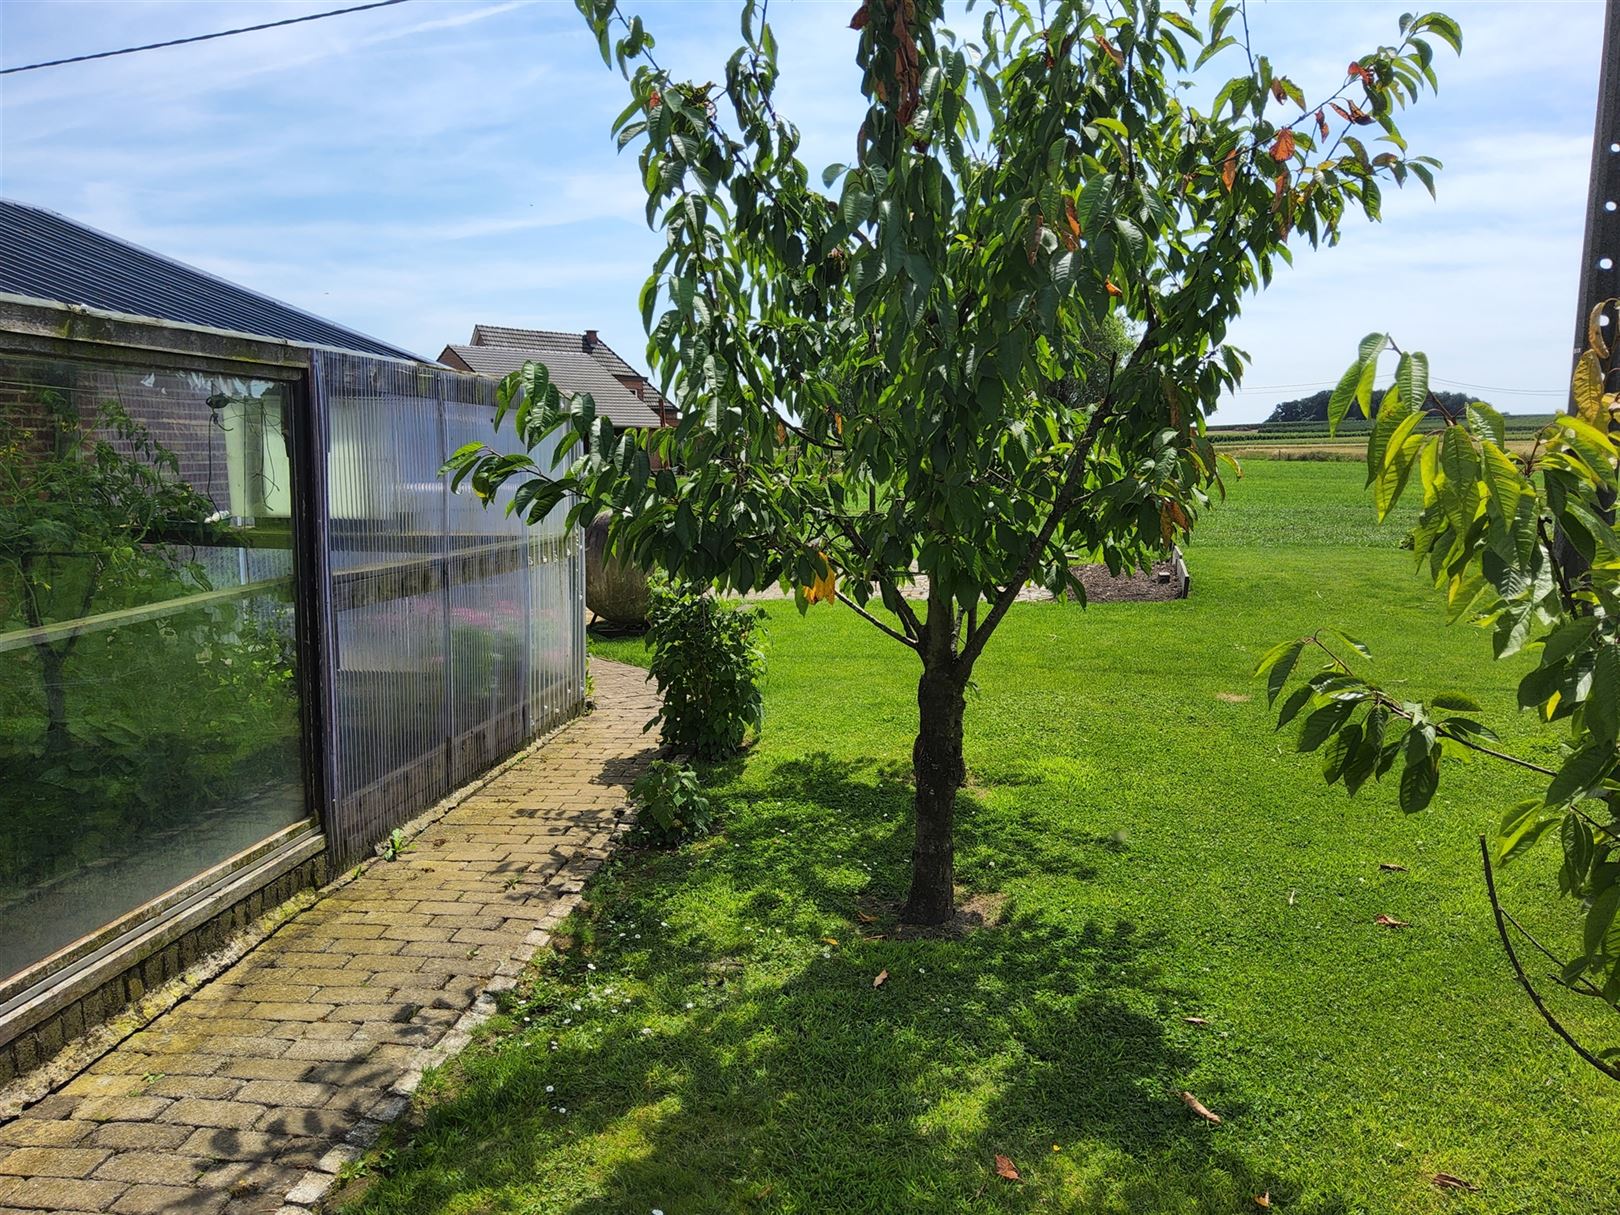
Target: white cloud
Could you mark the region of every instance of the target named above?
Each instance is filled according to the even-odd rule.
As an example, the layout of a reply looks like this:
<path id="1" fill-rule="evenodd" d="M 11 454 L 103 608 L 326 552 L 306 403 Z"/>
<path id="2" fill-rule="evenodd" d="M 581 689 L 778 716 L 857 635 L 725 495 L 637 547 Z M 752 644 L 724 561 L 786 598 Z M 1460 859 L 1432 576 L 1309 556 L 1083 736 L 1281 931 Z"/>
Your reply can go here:
<path id="1" fill-rule="evenodd" d="M 476 320 L 599 329 L 625 354 L 641 348 L 637 295 L 662 238 L 646 230 L 635 158 L 615 154 L 607 127 L 627 96 L 569 4 L 416 0 L 410 5 L 0 80 L 0 188 L 425 354 L 464 338 Z M 1438 377 L 1549 391 L 1524 407 L 1555 403 L 1567 372 L 1602 4 L 1447 2 L 1465 28 L 1465 55 L 1440 54 L 1442 89 L 1403 120 L 1415 148 L 1446 160 L 1437 203 L 1419 189 L 1387 196 L 1382 226 L 1350 225 L 1341 248 L 1301 254 L 1234 327 L 1233 341 L 1254 354 L 1251 386 L 1332 382 L 1364 331 L 1386 328 L 1432 355 Z M 0 2 L 0 37 L 8 63 L 206 32 L 323 9 L 326 0 L 228 2 Z M 800 125 L 810 169 L 850 157 L 861 113 L 847 3 L 778 3 L 771 14 L 782 50 L 781 112 Z M 1251 2 L 1255 41 L 1309 90 L 1337 80 L 1349 55 L 1392 36 L 1402 4 Z M 644 5 L 662 62 L 700 79 L 719 79 L 737 36 L 737 0 Z M 1285 392 L 1246 392 L 1221 413 L 1222 422 L 1262 415 Z"/>

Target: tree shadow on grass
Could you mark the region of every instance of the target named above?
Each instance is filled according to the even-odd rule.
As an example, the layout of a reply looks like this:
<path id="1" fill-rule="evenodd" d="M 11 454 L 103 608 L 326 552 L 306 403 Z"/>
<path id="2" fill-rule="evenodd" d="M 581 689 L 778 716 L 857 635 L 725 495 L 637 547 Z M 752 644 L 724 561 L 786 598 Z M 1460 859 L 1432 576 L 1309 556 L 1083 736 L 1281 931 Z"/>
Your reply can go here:
<path id="1" fill-rule="evenodd" d="M 1013 905 L 1003 921 L 956 940 L 900 939 L 858 919 L 855 895 L 895 897 L 906 872 L 909 790 L 891 769 L 816 756 L 789 763 L 730 793 L 725 837 L 684 853 L 629 856 L 593 887 L 567 953 L 544 960 L 534 988 L 510 1009 L 509 1029 L 467 1056 L 363 1205 L 369 1211 L 667 1212 L 1249 1212 L 1263 1191 L 1292 1211 L 1339 1215 L 1346 1205 L 1250 1163 L 1231 1130 L 1198 1121 L 1177 1096 L 1196 1063 L 1198 1037 L 1176 1015 L 1193 997 L 1166 984 L 1157 961 L 1167 942 L 1127 921 L 1062 923 Z M 996 846 L 1033 870 L 1061 860 L 1082 881 L 1088 844 L 1023 838 Z M 715 914 L 695 919 L 668 908 L 712 898 Z M 1022 1176 L 1016 1183 L 995 1175 L 995 1155 L 1009 1156 Z M 967 797 L 962 820 L 968 848 L 979 806 Z M 1199 1095 L 1241 1121 L 1214 1091 Z M 822 938 L 833 916 L 848 926 Z"/>

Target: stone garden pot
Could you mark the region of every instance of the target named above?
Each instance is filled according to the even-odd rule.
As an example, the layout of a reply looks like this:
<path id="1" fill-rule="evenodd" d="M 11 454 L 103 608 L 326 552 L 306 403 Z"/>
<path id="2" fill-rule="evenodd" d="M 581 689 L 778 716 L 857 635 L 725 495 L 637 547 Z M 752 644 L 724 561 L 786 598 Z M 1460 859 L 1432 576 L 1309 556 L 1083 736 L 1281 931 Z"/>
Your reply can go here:
<path id="1" fill-rule="evenodd" d="M 603 622 L 620 629 L 646 628 L 649 599 L 647 575 L 642 569 L 626 561 L 606 556 L 609 516 L 603 513 L 585 528 L 586 606 Z"/>

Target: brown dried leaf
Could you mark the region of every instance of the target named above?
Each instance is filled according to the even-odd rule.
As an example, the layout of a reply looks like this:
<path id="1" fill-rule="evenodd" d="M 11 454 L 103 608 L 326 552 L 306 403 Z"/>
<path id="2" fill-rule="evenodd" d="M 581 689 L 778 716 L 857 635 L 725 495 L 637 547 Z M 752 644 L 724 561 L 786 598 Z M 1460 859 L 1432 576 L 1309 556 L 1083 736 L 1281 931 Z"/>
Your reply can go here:
<path id="1" fill-rule="evenodd" d="M 1293 129 L 1284 127 L 1279 133 L 1270 151 L 1272 159 L 1280 163 L 1289 160 L 1294 155 L 1296 144 L 1296 139 Z"/>
<path id="2" fill-rule="evenodd" d="M 1011 1181 L 1020 1180 L 1020 1174 L 1009 1157 L 997 1153 L 994 1158 L 996 1175 Z"/>
<path id="3" fill-rule="evenodd" d="M 1381 871 L 1394 872 L 1407 872 L 1408 868 L 1404 865 L 1392 862 L 1380 862 L 1378 867 Z"/>
<path id="4" fill-rule="evenodd" d="M 1271 83 L 1270 90 L 1272 95 L 1276 102 L 1281 103 L 1286 100 L 1286 91 L 1281 78 L 1275 78 Z"/>
<path id="5" fill-rule="evenodd" d="M 1065 230 L 1060 230 L 1060 235 L 1065 246 L 1071 252 L 1077 249 L 1082 232 L 1073 198 L 1065 198 Z"/>
<path id="6" fill-rule="evenodd" d="M 858 910 L 856 912 L 857 919 L 862 923 L 872 923 L 876 921 L 877 917 Z"/>
<path id="7" fill-rule="evenodd" d="M 1318 109 L 1315 115 L 1319 132 L 1321 136 L 1324 140 L 1328 138 L 1330 134 L 1330 128 L 1322 110 Z"/>
<path id="8" fill-rule="evenodd" d="M 1207 1026 L 1209 1023 L 1207 1019 L 1196 1016 L 1188 1016 L 1181 1019 L 1186 1023 L 1195 1026 Z"/>
<path id="9" fill-rule="evenodd" d="M 1234 186 L 1238 160 L 1238 151 L 1234 148 L 1228 154 L 1223 162 L 1221 172 L 1221 180 L 1226 190 L 1230 192 Z"/>
<path id="10" fill-rule="evenodd" d="M 889 972 L 884 968 L 874 979 L 872 985 L 875 988 L 882 986 L 889 979 Z"/>
<path id="11" fill-rule="evenodd" d="M 1440 1189 L 1455 1190 L 1460 1190 L 1479 1193 L 1480 1187 L 1474 1183 L 1445 1172 L 1437 1172 L 1431 1178 L 1431 1183 Z"/>
<path id="12" fill-rule="evenodd" d="M 1410 926 L 1408 922 L 1399 919 L 1385 914 L 1379 914 L 1373 921 L 1376 926 L 1387 928 L 1405 928 Z"/>
<path id="13" fill-rule="evenodd" d="M 1124 68 L 1124 54 L 1103 36 L 1097 35 L 1095 39 L 1098 45 L 1110 58 L 1117 68 Z"/>
<path id="14" fill-rule="evenodd" d="M 869 17 L 869 12 L 864 2 L 853 16 L 849 24 L 849 28 L 858 31 L 863 29 L 867 24 Z"/>
<path id="15" fill-rule="evenodd" d="M 1264 1209 L 1272 1209 L 1272 1204 L 1268 1190 L 1254 1197 L 1254 1201 L 1257 1207 Z"/>
<path id="16" fill-rule="evenodd" d="M 1194 1095 L 1187 1091 L 1181 1091 L 1180 1096 L 1184 1103 L 1199 1117 L 1214 1125 L 1220 1125 L 1222 1121 L 1221 1117 L 1210 1110 L 1199 1101 Z"/>

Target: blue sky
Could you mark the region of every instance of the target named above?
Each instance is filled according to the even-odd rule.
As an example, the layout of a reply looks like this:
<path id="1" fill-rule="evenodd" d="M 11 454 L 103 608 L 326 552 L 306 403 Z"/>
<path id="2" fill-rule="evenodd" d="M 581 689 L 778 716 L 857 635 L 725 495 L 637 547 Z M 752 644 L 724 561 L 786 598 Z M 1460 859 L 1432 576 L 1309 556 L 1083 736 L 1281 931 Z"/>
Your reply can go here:
<path id="1" fill-rule="evenodd" d="M 545 0 L 416 0 L 389 8 L 218 41 L 0 78 L 0 194 L 46 207 L 431 357 L 480 322 L 598 331 L 633 362 L 645 361 L 636 298 L 660 239 L 646 228 L 635 158 L 615 153 L 608 126 L 628 97 L 621 78 L 604 68 L 571 3 Z M 1593 120 L 1602 2 L 1475 3 L 1440 3 L 1464 25 L 1465 55 L 1441 54 L 1442 93 L 1424 100 L 1403 124 L 1413 148 L 1444 160 L 1437 204 L 1420 188 L 1387 198 L 1382 226 L 1353 223 L 1339 248 L 1300 254 L 1266 294 L 1251 301 L 1231 340 L 1254 357 L 1243 392 L 1222 406 L 1216 422 L 1247 421 L 1337 378 L 1364 332 L 1388 328 L 1405 347 L 1427 350 L 1443 386 L 1490 385 L 1478 395 L 1517 412 L 1559 408 L 1566 390 Z M 7 0 L 0 4 L 0 62 L 9 65 L 207 32 L 341 6 L 340 0 L 212 3 L 204 0 Z M 861 111 L 847 23 L 855 1 L 775 0 L 770 13 L 783 49 L 782 112 L 801 126 L 811 167 L 848 158 Z M 1401 4 L 1252 0 L 1251 23 L 1257 47 L 1314 95 L 1336 82 L 1351 57 L 1394 36 Z M 669 0 L 625 7 L 644 13 L 666 66 L 715 79 L 736 39 L 736 0 Z"/>

